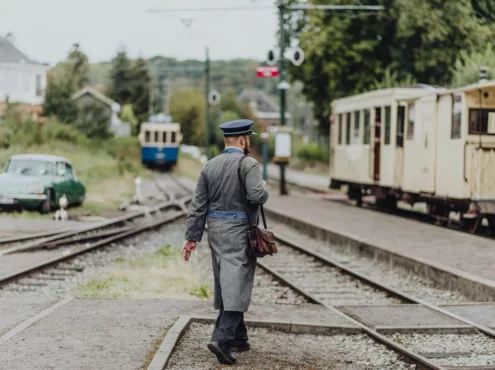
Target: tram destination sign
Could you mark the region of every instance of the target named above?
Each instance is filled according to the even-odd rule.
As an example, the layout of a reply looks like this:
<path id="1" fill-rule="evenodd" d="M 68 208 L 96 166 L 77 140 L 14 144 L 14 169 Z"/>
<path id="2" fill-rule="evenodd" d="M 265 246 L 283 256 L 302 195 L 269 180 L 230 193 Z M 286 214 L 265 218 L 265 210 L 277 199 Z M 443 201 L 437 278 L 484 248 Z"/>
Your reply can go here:
<path id="1" fill-rule="evenodd" d="M 256 71 L 257 76 L 262 78 L 269 77 L 275 77 L 279 75 L 279 68 L 276 66 L 261 66 L 257 68 Z"/>

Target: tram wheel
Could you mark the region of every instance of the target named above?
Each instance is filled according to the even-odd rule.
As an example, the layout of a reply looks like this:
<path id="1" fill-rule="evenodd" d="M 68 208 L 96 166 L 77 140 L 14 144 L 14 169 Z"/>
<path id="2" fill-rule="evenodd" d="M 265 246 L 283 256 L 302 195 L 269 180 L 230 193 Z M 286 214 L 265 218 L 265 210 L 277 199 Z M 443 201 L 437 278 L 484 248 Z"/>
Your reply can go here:
<path id="1" fill-rule="evenodd" d="M 478 217 L 470 219 L 462 218 L 461 220 L 461 224 L 462 228 L 472 234 L 476 234 L 479 230 L 482 223 L 483 218 L 479 215 Z"/>

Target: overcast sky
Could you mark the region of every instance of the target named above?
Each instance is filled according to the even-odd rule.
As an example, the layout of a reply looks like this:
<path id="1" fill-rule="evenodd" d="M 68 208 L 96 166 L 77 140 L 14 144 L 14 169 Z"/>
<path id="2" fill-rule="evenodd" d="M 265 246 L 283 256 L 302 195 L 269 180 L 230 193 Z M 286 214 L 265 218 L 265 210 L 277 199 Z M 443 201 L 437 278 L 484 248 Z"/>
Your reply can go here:
<path id="1" fill-rule="evenodd" d="M 0 36 L 10 32 L 14 34 L 16 45 L 32 59 L 53 64 L 65 58 L 72 44 L 78 42 L 87 54 L 91 62 L 110 60 L 115 54 L 119 44 L 125 44 L 130 57 L 162 55 L 185 59 L 189 58 L 204 59 L 206 46 L 210 46 L 210 59 L 252 58 L 263 60 L 268 50 L 274 46 L 277 27 L 277 18 L 274 0 L 0 0 Z M 147 9 L 158 9 L 236 7 L 247 7 L 273 6 L 273 9 L 236 11 L 162 13 L 148 13 Z M 186 28 L 183 23 L 185 19 L 192 19 L 192 24 Z"/>

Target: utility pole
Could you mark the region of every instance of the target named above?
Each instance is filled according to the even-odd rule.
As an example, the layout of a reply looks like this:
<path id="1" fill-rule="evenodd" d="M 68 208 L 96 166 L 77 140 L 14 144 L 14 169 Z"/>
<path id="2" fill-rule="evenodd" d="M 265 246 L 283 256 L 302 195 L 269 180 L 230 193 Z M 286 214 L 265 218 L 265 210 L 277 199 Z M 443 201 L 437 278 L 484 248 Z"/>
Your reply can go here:
<path id="1" fill-rule="evenodd" d="M 284 54 L 285 54 L 285 24 L 284 20 L 285 10 L 285 0 L 279 0 L 279 16 L 280 38 L 280 55 L 279 59 L 280 81 L 280 125 L 285 127 L 286 92 L 286 90 Z M 280 195 L 287 195 L 288 193 L 286 188 L 285 175 L 285 163 L 280 163 Z"/>
<path id="2" fill-rule="evenodd" d="M 209 59 L 209 49 L 207 46 L 206 50 L 205 73 L 205 107 L 206 112 L 205 117 L 205 145 L 206 155 L 208 160 L 210 159 L 209 136 L 209 105 L 208 101 L 209 89 L 210 72 Z"/>

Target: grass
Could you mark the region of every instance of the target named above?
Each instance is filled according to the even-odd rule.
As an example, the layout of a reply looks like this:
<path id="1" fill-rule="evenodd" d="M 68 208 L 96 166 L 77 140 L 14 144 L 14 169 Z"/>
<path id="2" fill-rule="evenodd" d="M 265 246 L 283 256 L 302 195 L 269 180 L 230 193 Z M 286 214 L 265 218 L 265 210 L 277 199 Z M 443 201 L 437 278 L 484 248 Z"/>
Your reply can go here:
<path id="1" fill-rule="evenodd" d="M 200 172 L 203 165 L 196 159 L 189 155 L 185 153 L 181 153 L 180 158 L 177 165 L 174 169 L 174 173 L 178 176 L 188 178 L 192 180 L 197 181 Z"/>
<path id="2" fill-rule="evenodd" d="M 166 245 L 155 252 L 147 254 L 135 260 L 127 260 L 121 257 L 117 258 L 114 262 L 113 270 L 100 279 L 92 280 L 77 287 L 79 295 L 89 298 L 164 298 L 187 299 L 206 299 L 211 297 L 212 293 L 209 287 L 203 284 L 204 276 L 193 264 L 184 262 L 179 248 Z"/>
<path id="3" fill-rule="evenodd" d="M 7 118 L 0 126 L 0 168 L 4 167 L 11 155 L 26 153 L 50 154 L 65 157 L 72 162 L 78 179 L 85 185 L 87 197 L 82 207 L 76 209 L 93 215 L 105 209 L 116 209 L 123 201 L 131 199 L 135 191 L 134 179 L 138 176 L 144 178 L 151 177 L 141 164 L 139 143 L 137 137 L 112 138 L 105 140 L 89 139 L 72 126 L 53 121 L 49 121 L 42 124 L 30 121 L 20 120 L 16 117 Z"/>

